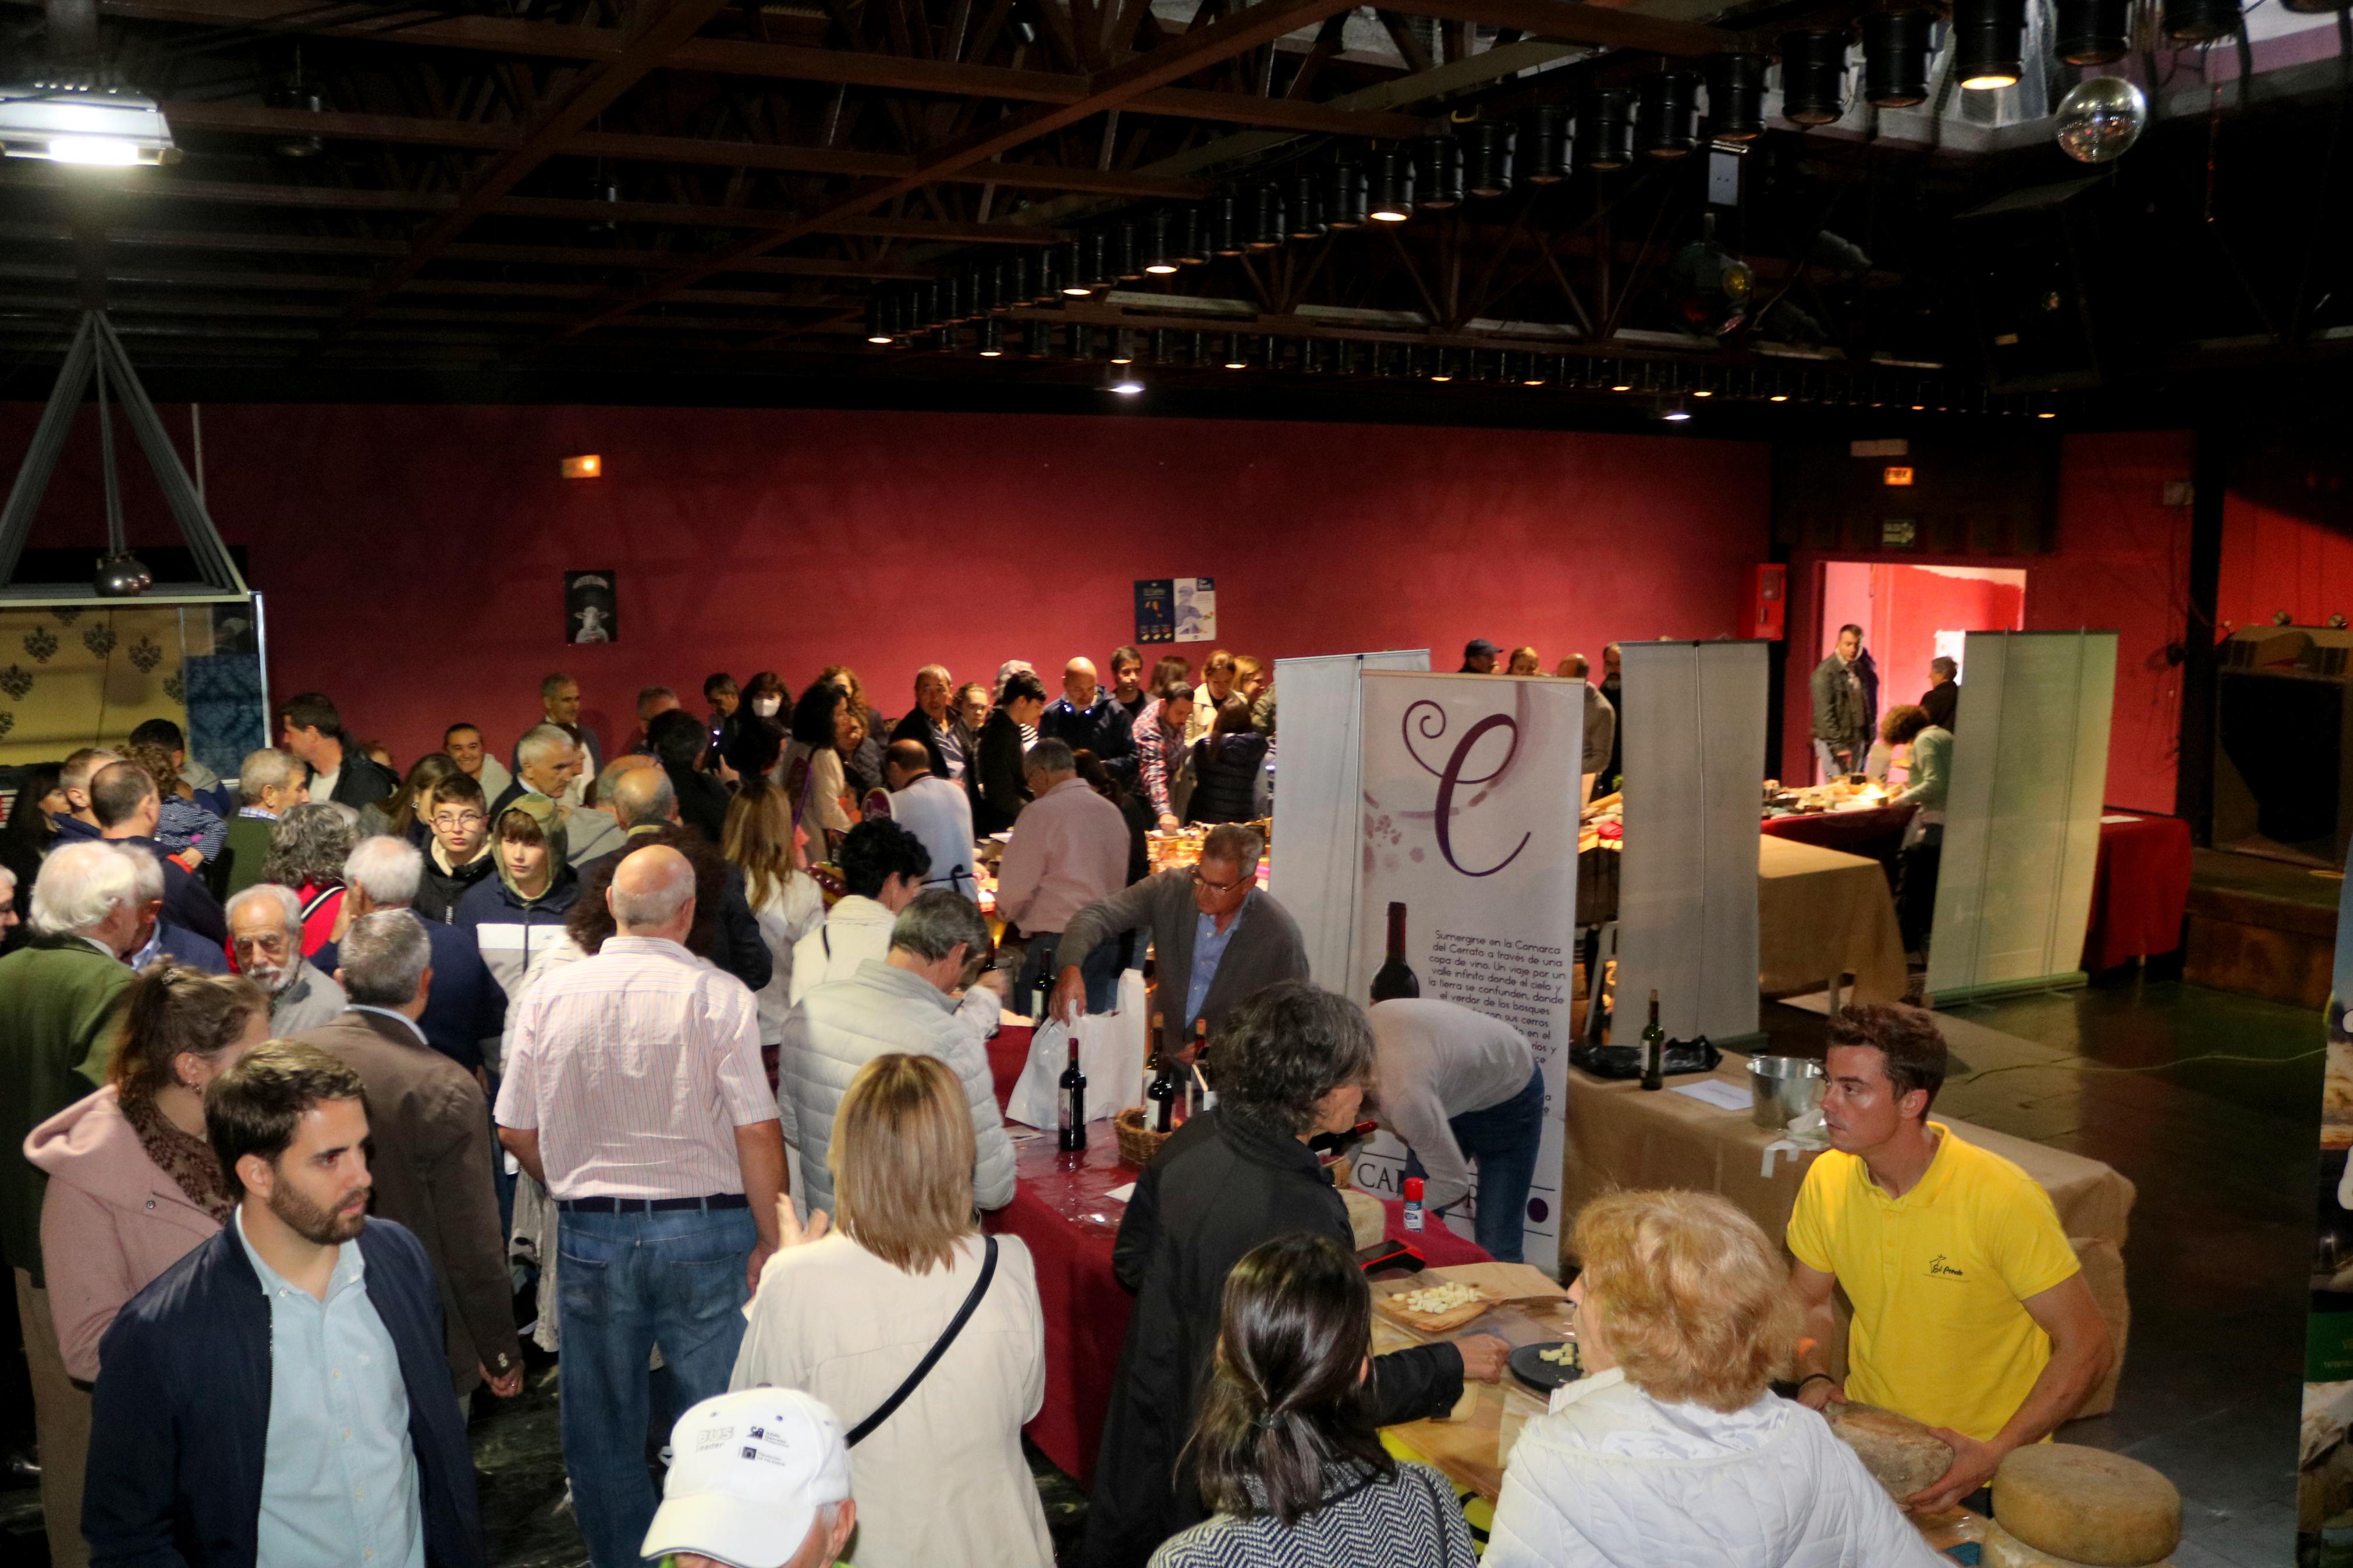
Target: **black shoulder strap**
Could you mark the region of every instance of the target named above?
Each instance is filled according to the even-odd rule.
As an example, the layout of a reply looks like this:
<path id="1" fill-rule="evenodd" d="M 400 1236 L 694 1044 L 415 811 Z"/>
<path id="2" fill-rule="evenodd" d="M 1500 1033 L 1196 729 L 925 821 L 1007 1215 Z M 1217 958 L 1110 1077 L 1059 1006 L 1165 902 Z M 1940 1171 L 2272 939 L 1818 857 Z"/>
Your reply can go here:
<path id="1" fill-rule="evenodd" d="M 997 1266 L 998 1248 L 997 1237 L 987 1237 L 983 1265 L 979 1279 L 941 1335 L 898 1388 L 874 1411 L 848 1434 L 845 1446 L 854 1447 L 881 1426 L 919 1386 L 959 1335 L 987 1289 Z"/>

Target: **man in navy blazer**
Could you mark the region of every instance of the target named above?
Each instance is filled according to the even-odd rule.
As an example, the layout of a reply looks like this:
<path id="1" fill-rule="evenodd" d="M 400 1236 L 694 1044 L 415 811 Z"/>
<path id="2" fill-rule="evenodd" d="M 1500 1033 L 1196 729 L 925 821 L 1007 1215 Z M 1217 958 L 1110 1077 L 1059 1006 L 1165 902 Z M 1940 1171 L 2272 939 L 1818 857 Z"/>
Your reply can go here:
<path id="1" fill-rule="evenodd" d="M 435 1275 L 419 1242 L 399 1225 L 368 1218 L 367 1125 L 358 1074 L 317 1047 L 275 1041 L 255 1050 L 207 1087 L 208 1138 L 240 1199 L 227 1226 L 134 1296 L 101 1341 L 82 1519 L 94 1568 L 249 1568 L 259 1563 L 344 1563 L 376 1568 L 484 1568 L 475 1476 L 458 1404 L 450 1394 Z"/>

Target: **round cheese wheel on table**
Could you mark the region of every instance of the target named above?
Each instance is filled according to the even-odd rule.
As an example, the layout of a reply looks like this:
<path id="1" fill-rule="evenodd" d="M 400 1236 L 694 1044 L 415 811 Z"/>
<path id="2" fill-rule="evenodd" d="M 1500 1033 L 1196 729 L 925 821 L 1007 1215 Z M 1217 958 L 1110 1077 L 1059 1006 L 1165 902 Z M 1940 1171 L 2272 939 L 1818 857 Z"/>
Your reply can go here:
<path id="1" fill-rule="evenodd" d="M 2066 1444 L 2040 1444 L 2015 1450 L 2003 1459 L 1992 1483 L 1994 1514 L 2002 1530 L 2019 1542 L 2065 1562 L 2102 1568 L 2139 1568 L 2161 1562 L 2174 1551 L 2180 1539 L 2181 1508 L 2179 1491 L 2161 1473 L 2142 1462 L 2105 1451 Z"/>
<path id="2" fill-rule="evenodd" d="M 1871 1475 L 1893 1498 L 1899 1500 L 1929 1487 L 1947 1474 L 1953 1461 L 1953 1449 L 1922 1424 L 1893 1411 L 1857 1402 L 1830 1404 L 1823 1412 L 1834 1434 L 1854 1449 Z"/>
<path id="3" fill-rule="evenodd" d="M 1981 1562 L 1984 1568 L 2092 1568 L 2088 1565 L 2056 1557 L 2025 1545 L 2006 1531 L 1996 1522 L 1989 1521 L 1984 1526 Z M 2160 1563 L 2141 1568 L 2172 1568 L 2171 1559 Z"/>

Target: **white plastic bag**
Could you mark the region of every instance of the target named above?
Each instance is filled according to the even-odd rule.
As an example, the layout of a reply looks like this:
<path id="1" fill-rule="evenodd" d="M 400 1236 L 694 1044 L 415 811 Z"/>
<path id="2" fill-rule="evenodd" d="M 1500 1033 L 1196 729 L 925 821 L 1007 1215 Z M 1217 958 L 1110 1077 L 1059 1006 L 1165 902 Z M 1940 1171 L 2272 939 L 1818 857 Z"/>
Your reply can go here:
<path id="1" fill-rule="evenodd" d="M 1143 1074 L 1148 1027 L 1141 972 L 1132 970 L 1123 973 L 1117 1012 L 1084 1016 L 1078 1026 L 1081 1068 L 1086 1077 L 1088 1120 L 1106 1120 L 1123 1110 L 1143 1103 Z M 1070 1029 L 1051 1018 L 1034 1030 L 1029 1056 L 1006 1108 L 1008 1120 L 1050 1131 L 1059 1125 L 1059 1080 L 1069 1058 Z"/>

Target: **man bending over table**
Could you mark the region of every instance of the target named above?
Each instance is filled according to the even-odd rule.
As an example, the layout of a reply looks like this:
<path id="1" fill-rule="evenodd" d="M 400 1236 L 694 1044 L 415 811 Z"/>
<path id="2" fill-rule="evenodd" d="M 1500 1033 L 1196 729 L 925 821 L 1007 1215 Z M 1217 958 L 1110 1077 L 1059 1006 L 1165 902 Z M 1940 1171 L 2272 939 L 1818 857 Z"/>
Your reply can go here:
<path id="1" fill-rule="evenodd" d="M 1853 1397 L 1925 1423 L 1955 1450 L 1947 1473 L 1902 1502 L 1920 1513 L 1947 1511 L 1989 1482 L 2008 1452 L 2043 1439 L 2073 1414 L 2113 1362 L 2112 1340 L 2047 1194 L 2016 1164 L 1961 1140 L 1926 1116 L 1946 1073 L 1947 1049 L 1931 1016 L 1915 1008 L 1877 1005 L 1848 1007 L 1831 1022 L 1823 1115 L 1831 1147 L 1810 1169 L 1788 1227 L 1793 1289 L 1808 1317 L 1799 1349 L 1800 1401 L 1816 1409 Z M 1822 1348 L 1834 1333 L 1832 1286 L 1843 1286 L 1853 1307 L 1845 1385 L 1824 1370 Z"/>

